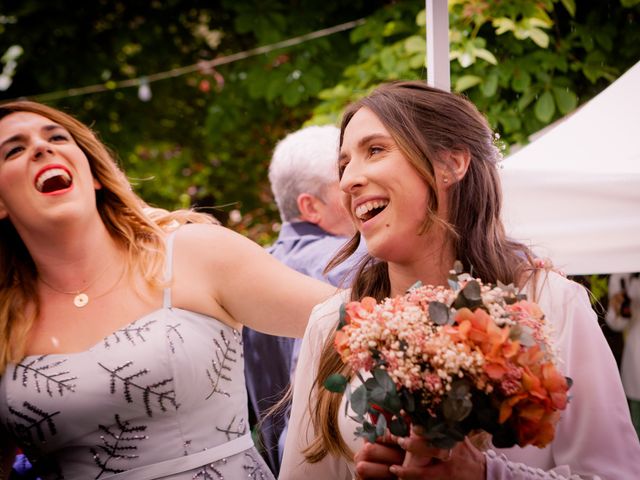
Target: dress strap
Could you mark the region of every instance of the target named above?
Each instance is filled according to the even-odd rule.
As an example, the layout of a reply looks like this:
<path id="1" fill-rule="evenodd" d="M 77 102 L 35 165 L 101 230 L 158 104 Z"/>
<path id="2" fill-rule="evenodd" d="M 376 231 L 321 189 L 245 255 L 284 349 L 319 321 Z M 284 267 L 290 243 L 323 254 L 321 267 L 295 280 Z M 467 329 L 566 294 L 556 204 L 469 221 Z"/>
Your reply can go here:
<path id="1" fill-rule="evenodd" d="M 169 233 L 166 240 L 166 253 L 164 275 L 164 280 L 167 282 L 171 282 L 173 274 L 173 250 L 175 237 L 178 230 L 177 229 Z M 171 288 L 170 284 L 163 290 L 163 308 L 172 308 L 171 297 Z"/>
<path id="2" fill-rule="evenodd" d="M 106 480 L 151 480 L 191 470 L 200 466 L 213 463 L 224 458 L 230 457 L 254 447 L 252 436 L 248 433 L 242 436 L 216 447 L 207 449 L 200 452 L 149 465 L 128 470 L 114 475 L 103 477 Z"/>

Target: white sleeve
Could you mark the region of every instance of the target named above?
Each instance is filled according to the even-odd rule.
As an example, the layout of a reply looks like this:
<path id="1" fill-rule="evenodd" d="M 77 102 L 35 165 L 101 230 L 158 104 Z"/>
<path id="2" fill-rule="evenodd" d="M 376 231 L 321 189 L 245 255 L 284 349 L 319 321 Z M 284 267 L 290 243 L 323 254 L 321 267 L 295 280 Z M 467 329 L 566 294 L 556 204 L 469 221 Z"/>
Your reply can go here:
<path id="1" fill-rule="evenodd" d="M 575 480 L 579 479 L 584 480 L 600 480 L 599 476 L 581 476 L 571 475 L 570 468 L 565 466 L 551 469 L 552 470 L 544 470 L 526 465 L 523 463 L 509 461 L 504 454 L 499 454 L 492 450 L 485 452 L 487 474 L 486 478 L 489 480 Z"/>
<path id="2" fill-rule="evenodd" d="M 615 360 L 600 328 L 586 292 L 582 286 L 564 279 L 550 277 L 551 281 L 546 285 L 544 294 L 549 297 L 545 302 L 548 310 L 543 309 L 557 332 L 557 346 L 563 362 L 560 367 L 574 382 L 569 392 L 570 400 L 558 423 L 555 437 L 550 447 L 551 459 L 554 467 L 545 469 L 527 468 L 531 464 L 522 457 L 518 460 L 526 465 L 521 467 L 510 458 L 510 449 L 502 451 L 507 457 L 487 458 L 487 478 L 491 480 L 555 478 L 552 476 L 541 476 L 541 471 L 546 475 L 556 474 L 556 478 L 587 479 L 640 479 L 640 444 L 630 419 L 629 411 Z M 508 476 L 509 471 L 518 471 L 518 476 Z"/>
<path id="3" fill-rule="evenodd" d="M 350 480 L 351 476 L 347 464 L 344 460 L 328 455 L 319 462 L 313 464 L 306 462 L 303 452 L 315 436 L 315 431 L 311 422 L 309 407 L 311 401 L 314 405 L 316 395 L 311 393 L 317 373 L 321 350 L 327 337 L 337 325 L 338 319 L 338 309 L 343 300 L 337 296 L 315 308 L 312 313 L 305 333 L 302 342 L 293 384 L 293 399 L 291 413 L 279 479 L 284 480 L 339 479 Z"/>

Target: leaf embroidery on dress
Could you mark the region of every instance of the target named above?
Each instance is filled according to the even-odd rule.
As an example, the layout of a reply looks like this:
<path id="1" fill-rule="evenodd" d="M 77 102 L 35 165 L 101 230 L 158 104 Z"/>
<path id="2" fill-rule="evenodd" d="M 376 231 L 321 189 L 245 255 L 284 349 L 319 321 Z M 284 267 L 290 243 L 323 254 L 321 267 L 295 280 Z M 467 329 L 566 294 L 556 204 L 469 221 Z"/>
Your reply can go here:
<path id="1" fill-rule="evenodd" d="M 148 427 L 143 425 L 134 426 L 128 421 L 122 421 L 117 413 L 115 416 L 115 425 L 109 426 L 99 425 L 98 427 L 101 432 L 100 438 L 103 444 L 90 449 L 94 461 L 101 470 L 94 478 L 98 479 L 105 473 L 120 473 L 126 471 L 126 469 L 116 467 L 108 464 L 113 460 L 131 460 L 139 458 L 139 455 L 135 453 L 139 447 L 135 444 L 150 438 L 146 435 L 142 434 Z M 106 457 L 105 459 L 101 458 L 103 453 Z"/>
<path id="2" fill-rule="evenodd" d="M 151 325 L 157 322 L 156 320 L 149 320 L 142 325 L 137 326 L 137 321 L 116 331 L 104 338 L 104 344 L 105 348 L 110 348 L 112 344 L 118 344 L 125 339 L 133 346 L 136 346 L 137 342 L 145 343 L 146 341 L 144 334 L 149 332 Z"/>
<path id="3" fill-rule="evenodd" d="M 209 480 L 224 480 L 224 476 L 221 471 L 217 467 L 221 464 L 226 466 L 227 458 L 222 459 L 208 465 L 204 465 L 202 469 L 192 476 L 192 480 L 198 479 Z M 212 475 L 212 472 L 215 476 L 215 479 Z"/>
<path id="4" fill-rule="evenodd" d="M 252 480 L 267 480 L 272 477 L 264 472 L 262 465 L 262 463 L 257 460 L 251 453 L 245 452 L 244 455 L 245 459 L 250 463 L 243 465 L 243 469 L 248 473 L 248 478 Z"/>
<path id="5" fill-rule="evenodd" d="M 245 434 L 247 429 L 244 418 L 240 418 L 240 420 L 234 428 L 234 425 L 237 417 L 234 414 L 234 416 L 226 428 L 221 428 L 216 426 L 216 430 L 220 431 L 225 433 L 227 440 L 231 440 L 239 437 Z"/>
<path id="6" fill-rule="evenodd" d="M 152 399 L 154 399 L 161 411 L 166 412 L 168 403 L 177 410 L 180 405 L 176 402 L 175 391 L 171 387 L 173 383 L 173 378 L 171 377 L 149 385 L 143 385 L 138 381 L 150 372 L 146 369 L 142 369 L 127 375 L 125 371 L 133 365 L 132 360 L 113 369 L 111 369 L 100 363 L 97 364 L 110 374 L 110 393 L 115 395 L 117 384 L 122 383 L 124 397 L 128 403 L 133 403 L 133 391 L 138 391 L 142 393 L 142 398 L 147 416 L 152 417 L 153 412 L 151 407 Z"/>
<path id="7" fill-rule="evenodd" d="M 166 333 L 170 348 L 171 352 L 175 354 L 175 346 L 172 337 L 177 337 L 183 345 L 184 343 L 184 339 L 177 328 L 181 326 L 180 322 L 179 324 L 173 325 L 167 324 L 166 328 L 168 329 Z"/>
<path id="8" fill-rule="evenodd" d="M 215 350 L 215 359 L 212 359 L 212 368 L 207 370 L 206 372 L 211 384 L 211 391 L 205 399 L 209 399 L 214 393 L 218 393 L 230 397 L 229 393 L 221 389 L 221 381 L 232 382 L 228 372 L 232 372 L 229 363 L 237 363 L 237 358 L 238 350 L 232 347 L 232 341 L 227 339 L 223 330 L 220 333 L 221 340 L 214 338 Z"/>
<path id="9" fill-rule="evenodd" d="M 61 413 L 60 411 L 49 413 L 26 401 L 23 404 L 24 410 L 20 411 L 10 406 L 8 408 L 11 415 L 19 420 L 13 422 L 8 420 L 8 427 L 12 430 L 15 437 L 28 446 L 34 445 L 34 435 L 40 443 L 45 443 L 47 435 L 54 436 L 58 433 L 53 417 Z"/>
<path id="10" fill-rule="evenodd" d="M 68 360 L 65 358 L 61 360 L 47 362 L 47 355 L 43 355 L 37 357 L 30 361 L 26 360 L 33 357 L 27 357 L 19 363 L 15 365 L 13 372 L 13 379 L 15 382 L 20 374 L 22 385 L 28 387 L 30 378 L 34 382 L 35 389 L 38 393 L 42 393 L 43 387 L 50 397 L 53 397 L 53 392 L 57 391 L 61 397 L 67 392 L 74 392 L 76 386 L 74 382 L 78 377 L 71 376 L 69 370 L 60 370 L 56 371 L 56 368 L 64 364 Z"/>

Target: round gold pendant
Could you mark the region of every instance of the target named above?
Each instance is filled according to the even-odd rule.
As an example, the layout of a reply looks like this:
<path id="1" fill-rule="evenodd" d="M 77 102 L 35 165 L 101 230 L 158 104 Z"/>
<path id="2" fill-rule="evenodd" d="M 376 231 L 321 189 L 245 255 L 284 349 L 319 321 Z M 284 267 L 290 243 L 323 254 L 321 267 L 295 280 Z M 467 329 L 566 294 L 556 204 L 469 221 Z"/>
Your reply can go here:
<path id="1" fill-rule="evenodd" d="M 84 293 L 79 293 L 81 294 L 76 295 L 73 300 L 74 305 L 79 308 L 83 307 L 88 304 L 89 300 L 89 299 L 88 295 Z"/>

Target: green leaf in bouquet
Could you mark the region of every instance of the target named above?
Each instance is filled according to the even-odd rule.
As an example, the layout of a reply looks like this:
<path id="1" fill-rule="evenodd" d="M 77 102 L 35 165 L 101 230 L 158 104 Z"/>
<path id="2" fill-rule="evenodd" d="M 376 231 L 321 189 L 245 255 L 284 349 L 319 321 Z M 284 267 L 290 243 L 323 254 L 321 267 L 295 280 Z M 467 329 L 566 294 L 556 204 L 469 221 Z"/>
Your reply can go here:
<path id="1" fill-rule="evenodd" d="M 450 311 L 448 306 L 441 302 L 435 301 L 429 302 L 428 310 L 429 316 L 433 323 L 437 325 L 447 325 L 453 323 L 453 319 L 450 318 Z"/>
<path id="2" fill-rule="evenodd" d="M 447 449 L 454 448 L 455 444 L 464 439 L 464 435 L 461 435 L 459 431 L 452 429 L 444 422 L 438 422 L 425 429 L 424 438 L 426 438 L 431 445 L 436 448 Z"/>
<path id="3" fill-rule="evenodd" d="M 465 379 L 461 379 L 453 382 L 450 390 L 443 400 L 442 405 L 442 411 L 445 419 L 449 422 L 459 422 L 463 420 L 471 413 L 473 406 L 471 399 L 469 382 Z"/>
<path id="4" fill-rule="evenodd" d="M 423 285 L 422 281 L 418 280 L 413 284 L 406 290 L 407 293 L 411 291 L 412 290 L 422 287 Z"/>
<path id="5" fill-rule="evenodd" d="M 360 438 L 364 438 L 371 443 L 375 442 L 377 438 L 376 431 L 376 427 L 369 422 L 365 420 L 362 424 L 362 426 L 357 427 L 355 431 L 355 435 Z"/>
<path id="6" fill-rule="evenodd" d="M 460 288 L 460 286 L 457 280 L 457 277 L 452 278 L 450 277 L 449 276 L 448 283 L 449 286 L 454 292 L 459 290 Z"/>
<path id="7" fill-rule="evenodd" d="M 344 415 L 347 416 L 351 398 L 351 389 L 349 383 L 347 383 L 344 394 L 345 398 L 345 410 Z"/>
<path id="8" fill-rule="evenodd" d="M 344 392 L 348 382 L 347 378 L 345 376 L 336 373 L 331 375 L 326 379 L 324 383 L 324 387 L 331 392 L 336 393 L 342 393 Z"/>
<path id="9" fill-rule="evenodd" d="M 395 414 L 399 414 L 402 409 L 402 403 L 400 398 L 397 393 L 388 393 L 383 403 L 383 407 L 388 411 Z"/>
<path id="10" fill-rule="evenodd" d="M 393 435 L 398 436 L 405 437 L 409 435 L 409 428 L 406 423 L 402 418 L 396 416 L 396 417 L 392 418 L 391 422 L 389 424 L 389 430 Z"/>
<path id="11" fill-rule="evenodd" d="M 386 417 L 383 415 L 379 415 L 376 424 L 376 436 L 379 437 L 383 435 L 384 435 L 385 431 L 387 428 L 387 424 Z"/>
<path id="12" fill-rule="evenodd" d="M 381 388 L 387 393 L 396 393 L 396 388 L 395 384 L 393 380 L 389 375 L 387 371 L 382 369 L 376 369 L 373 373 L 376 380 Z"/>
<path id="13" fill-rule="evenodd" d="M 406 412 L 410 414 L 414 412 L 416 406 L 416 402 L 415 398 L 413 394 L 405 390 L 401 390 L 401 401 L 402 407 Z"/>
<path id="14" fill-rule="evenodd" d="M 462 295 L 468 300 L 472 302 L 476 302 L 481 301 L 481 291 L 479 283 L 474 280 L 470 280 L 465 286 L 462 291 Z"/>
<path id="15" fill-rule="evenodd" d="M 351 403 L 352 409 L 356 414 L 360 415 L 364 415 L 367 411 L 368 407 L 367 394 L 367 390 L 365 385 L 361 385 L 352 392 L 351 397 Z"/>
<path id="16" fill-rule="evenodd" d="M 471 308 L 472 306 L 470 302 L 467 299 L 462 293 L 459 293 L 456 297 L 452 305 L 452 307 L 459 310 L 459 309 L 466 308 Z"/>
<path id="17" fill-rule="evenodd" d="M 369 397 L 370 401 L 376 404 L 380 405 L 384 403 L 387 395 L 387 392 L 379 385 L 377 385 L 369 391 Z"/>
<path id="18" fill-rule="evenodd" d="M 339 320 L 337 328 L 337 330 L 341 330 L 346 324 L 346 305 L 347 304 L 343 303 L 340 305 L 339 312 Z"/>

